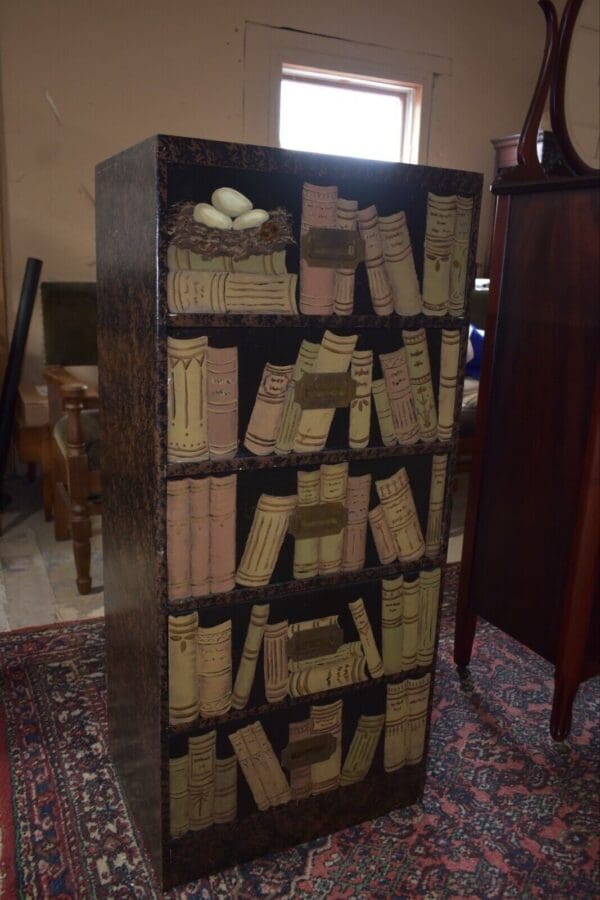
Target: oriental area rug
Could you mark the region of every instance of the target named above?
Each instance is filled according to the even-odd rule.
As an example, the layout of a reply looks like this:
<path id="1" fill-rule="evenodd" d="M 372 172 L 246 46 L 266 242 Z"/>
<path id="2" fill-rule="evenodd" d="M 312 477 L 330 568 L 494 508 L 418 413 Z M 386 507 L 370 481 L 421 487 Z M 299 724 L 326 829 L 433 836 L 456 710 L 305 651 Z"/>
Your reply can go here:
<path id="1" fill-rule="evenodd" d="M 600 685 L 597 680 L 582 686 L 575 704 L 571 736 L 564 744 L 553 743 L 548 731 L 553 680 L 551 667 L 485 622 L 478 629 L 469 678 L 461 682 L 452 663 L 453 607 L 459 571 L 451 566 L 447 580 L 429 752 L 428 779 L 423 803 L 170 891 L 167 898 L 353 898 L 592 898 L 599 895 L 598 793 Z M 0 634 L 0 898 L 156 898 L 162 896 L 126 805 L 107 752 L 103 624 L 100 620 Z"/>

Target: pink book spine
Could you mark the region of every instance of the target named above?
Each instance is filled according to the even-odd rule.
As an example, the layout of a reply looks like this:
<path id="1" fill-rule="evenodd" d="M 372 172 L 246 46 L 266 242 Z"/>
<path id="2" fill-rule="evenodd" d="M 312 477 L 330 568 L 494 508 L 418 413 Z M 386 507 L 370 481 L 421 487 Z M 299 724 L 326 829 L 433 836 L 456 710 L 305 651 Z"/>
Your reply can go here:
<path id="1" fill-rule="evenodd" d="M 210 593 L 217 593 L 232 590 L 235 585 L 236 555 L 236 498 L 237 476 L 234 474 L 218 478 L 213 476 L 209 479 L 210 483 Z"/>
<path id="2" fill-rule="evenodd" d="M 361 476 L 352 476 L 348 477 L 347 498 L 347 523 L 344 533 L 342 571 L 355 571 L 364 568 L 366 553 L 366 541 L 369 501 L 371 486 L 371 474 Z"/>
<path id="3" fill-rule="evenodd" d="M 277 439 L 283 415 L 287 390 L 294 370 L 294 365 L 278 366 L 267 362 L 263 371 L 254 406 L 248 424 L 244 441 L 244 446 L 251 452 L 259 456 L 269 455 L 274 452 Z"/>
<path id="4" fill-rule="evenodd" d="M 335 268 L 311 267 L 301 257 L 300 264 L 300 313 L 308 315 L 327 315 L 333 312 L 335 293 Z M 303 184 L 302 199 L 301 237 L 305 236 L 311 227 L 320 227 L 335 228 L 337 223 L 337 208 L 338 190 L 336 186 L 323 187 L 307 183 Z"/>
<path id="5" fill-rule="evenodd" d="M 221 459 L 235 456 L 238 444 L 238 354 L 237 347 L 217 348 L 209 346 L 207 356 L 207 396 L 208 418 L 208 438 L 210 458 Z"/>
<path id="6" fill-rule="evenodd" d="M 185 598 L 191 594 L 190 573 L 190 497 L 187 478 L 182 480 L 167 482 L 167 506 L 166 510 L 167 528 L 167 550 L 168 596 L 172 600 Z"/>
<path id="7" fill-rule="evenodd" d="M 203 479 L 189 479 L 190 511 L 190 550 L 191 592 L 193 596 L 200 596 L 210 592 L 209 573 L 210 548 L 209 505 L 210 478 Z"/>
<path id="8" fill-rule="evenodd" d="M 311 768 L 310 764 L 291 769 L 289 778 L 291 791 L 293 800 L 305 799 L 311 795 L 312 787 Z M 312 732 L 311 723 L 310 718 L 300 722 L 289 722 L 289 744 L 311 737 Z"/>
<path id="9" fill-rule="evenodd" d="M 368 518 L 371 528 L 374 541 L 381 564 L 386 565 L 397 559 L 398 552 L 395 540 L 386 518 L 383 506 L 381 504 L 369 511 Z"/>

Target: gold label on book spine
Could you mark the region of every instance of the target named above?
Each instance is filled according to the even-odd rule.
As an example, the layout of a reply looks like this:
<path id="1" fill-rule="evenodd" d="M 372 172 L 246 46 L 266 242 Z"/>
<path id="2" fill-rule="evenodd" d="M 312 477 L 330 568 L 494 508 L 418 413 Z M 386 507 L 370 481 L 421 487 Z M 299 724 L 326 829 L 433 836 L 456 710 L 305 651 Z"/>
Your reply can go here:
<path id="1" fill-rule="evenodd" d="M 330 733 L 323 733 L 291 742 L 286 746 L 282 752 L 281 760 L 282 766 L 290 771 L 308 765 L 325 761 L 331 757 L 336 749 L 336 737 Z"/>
<path id="2" fill-rule="evenodd" d="M 348 372 L 325 372 L 323 373 L 304 373 L 295 385 L 295 400 L 303 410 L 318 409 L 327 409 L 348 407 L 356 395 L 357 385 Z"/>
<path id="3" fill-rule="evenodd" d="M 306 234 L 302 236 L 301 247 L 301 256 L 309 266 L 316 267 L 354 269 L 365 257 L 365 242 L 358 232 L 340 228 L 332 228 L 310 227 Z"/>
<path id="4" fill-rule="evenodd" d="M 305 507 L 297 507 L 289 519 L 288 531 L 294 537 L 298 539 L 321 537 L 339 534 L 347 523 L 347 511 L 342 502 L 327 502 Z"/>
<path id="5" fill-rule="evenodd" d="M 298 631 L 288 639 L 287 648 L 287 659 L 295 662 L 334 654 L 342 644 L 344 639 L 343 632 L 338 623 L 325 626 Z"/>

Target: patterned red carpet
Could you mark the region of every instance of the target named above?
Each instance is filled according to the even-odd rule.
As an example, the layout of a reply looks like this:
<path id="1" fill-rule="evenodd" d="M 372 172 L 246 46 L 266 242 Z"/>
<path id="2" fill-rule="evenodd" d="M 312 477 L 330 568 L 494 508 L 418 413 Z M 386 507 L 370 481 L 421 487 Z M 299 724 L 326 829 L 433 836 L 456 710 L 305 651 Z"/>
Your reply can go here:
<path id="1" fill-rule="evenodd" d="M 430 773 L 423 805 L 396 813 L 170 892 L 169 898 L 480 898 L 592 898 L 599 895 L 598 788 L 600 683 L 587 683 L 577 698 L 572 735 L 565 745 L 554 745 L 548 733 L 552 680 L 551 668 L 488 625 L 479 627 L 470 680 L 462 686 L 451 663 L 452 617 L 445 612 L 430 751 Z M 0 636 L 0 898 L 152 898 L 160 896 L 107 756 L 102 623 L 96 622 L 9 633 Z M 446 589 L 446 610 L 456 592 L 457 569 L 452 570 Z"/>

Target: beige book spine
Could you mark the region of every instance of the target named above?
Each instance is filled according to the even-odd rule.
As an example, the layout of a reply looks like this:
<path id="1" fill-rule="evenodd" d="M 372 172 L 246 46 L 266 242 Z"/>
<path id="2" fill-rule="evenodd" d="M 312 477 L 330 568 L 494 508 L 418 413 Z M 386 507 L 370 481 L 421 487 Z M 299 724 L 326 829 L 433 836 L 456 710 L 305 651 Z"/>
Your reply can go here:
<path id="1" fill-rule="evenodd" d="M 374 311 L 377 315 L 388 315 L 394 312 L 394 300 L 390 283 L 384 262 L 382 238 L 379 230 L 377 209 L 373 205 L 357 212 L 357 219 L 359 231 L 365 242 L 365 261 L 372 303 Z"/>
<path id="2" fill-rule="evenodd" d="M 296 661 L 288 660 L 288 669 L 290 673 L 294 673 L 317 667 L 335 665 L 352 657 L 360 657 L 364 656 L 361 640 L 342 644 L 335 653 Z"/>
<path id="3" fill-rule="evenodd" d="M 308 630 L 339 624 L 339 619 L 338 615 L 331 615 L 310 620 L 303 620 L 298 622 L 292 623 L 288 626 L 288 638 L 291 639 L 296 633 Z"/>
<path id="4" fill-rule="evenodd" d="M 450 288 L 450 267 L 456 215 L 456 196 L 440 196 L 429 192 L 427 200 L 427 212 L 424 254 L 423 295 L 423 310 L 425 314 L 435 316 L 445 315 L 448 311 Z"/>
<path id="5" fill-rule="evenodd" d="M 370 433 L 371 413 L 371 398 L 373 359 L 373 354 L 372 350 L 362 351 L 355 350 L 351 358 L 350 371 L 351 377 L 356 384 L 356 394 L 350 405 L 349 426 L 349 445 L 351 449 L 362 449 L 368 446 Z"/>
<path id="6" fill-rule="evenodd" d="M 288 526 L 289 518 L 296 506 L 297 500 L 295 495 L 282 497 L 263 494 L 259 497 L 250 531 L 236 577 L 237 584 L 250 587 L 260 587 L 268 584 L 275 568 Z"/>
<path id="7" fill-rule="evenodd" d="M 209 455 L 211 459 L 223 459 L 235 456 L 238 446 L 238 347 L 219 348 L 209 347 L 207 358 L 207 386 Z"/>
<path id="8" fill-rule="evenodd" d="M 221 255 L 211 258 L 207 258 L 190 250 L 180 256 L 180 269 L 191 269 L 200 271 L 225 272 L 229 272 L 233 271 L 233 262 L 231 257 Z"/>
<path id="9" fill-rule="evenodd" d="M 189 774 L 188 778 L 189 790 L 189 821 L 191 830 L 201 830 L 210 826 L 214 823 L 215 778 L 216 758 L 216 731 L 213 730 L 205 734 L 188 738 Z"/>
<path id="10" fill-rule="evenodd" d="M 372 393 L 380 430 L 383 446 L 391 446 L 397 443 L 397 440 L 392 413 L 389 399 L 384 378 L 373 380 L 372 385 Z"/>
<path id="11" fill-rule="evenodd" d="M 319 571 L 319 537 L 313 538 L 296 538 L 294 547 L 293 576 L 296 580 L 316 577 Z M 297 475 L 298 507 L 307 507 L 316 506 L 320 501 L 320 470 L 304 471 L 298 470 Z"/>
<path id="12" fill-rule="evenodd" d="M 442 330 L 439 389 L 438 428 L 438 439 L 444 441 L 450 440 L 453 432 L 460 353 L 460 332 L 456 330 Z"/>
<path id="13" fill-rule="evenodd" d="M 368 518 L 377 552 L 381 564 L 386 565 L 397 559 L 398 551 L 395 540 L 389 525 L 382 505 L 380 504 L 369 511 Z"/>
<path id="14" fill-rule="evenodd" d="M 248 728 L 259 750 L 259 764 L 261 768 L 261 780 L 266 781 L 268 797 L 272 806 L 282 805 L 291 801 L 291 790 L 283 770 L 261 723 L 256 722 Z M 266 773 L 266 779 L 263 779 L 262 771 Z"/>
<path id="15" fill-rule="evenodd" d="M 285 620 L 278 623 L 264 625 L 264 680 L 265 696 L 268 703 L 277 703 L 284 699 L 288 692 L 288 667 L 287 650 L 288 622 Z"/>
<path id="16" fill-rule="evenodd" d="M 174 272 L 182 268 L 189 269 L 189 258 L 188 256 L 187 264 L 182 266 L 179 262 L 179 248 L 174 244 L 169 244 L 167 250 L 167 260 L 169 272 Z M 188 251 L 180 251 L 184 253 Z"/>
<path id="17" fill-rule="evenodd" d="M 254 254 L 242 260 L 232 260 L 232 271 L 237 273 L 279 275 L 287 273 L 285 249 L 268 254 Z"/>
<path id="18" fill-rule="evenodd" d="M 192 269 L 169 272 L 167 280 L 167 303 L 169 311 L 175 313 L 191 313 L 222 314 L 226 313 L 225 290 L 228 274 L 222 271 L 198 269 Z"/>
<path id="19" fill-rule="evenodd" d="M 198 698 L 200 715 L 206 718 L 227 714 L 231 705 L 232 682 L 231 633 L 231 619 L 211 627 L 198 627 L 196 642 L 197 646 L 197 658 L 196 665 L 198 680 Z"/>
<path id="20" fill-rule="evenodd" d="M 218 272 L 193 269 L 185 271 L 170 272 L 167 281 L 167 298 L 169 311 L 177 313 L 226 314 L 262 314 L 297 315 L 296 296 L 297 275 L 288 273 L 274 274 Z"/>
<path id="21" fill-rule="evenodd" d="M 291 379 L 288 385 L 279 431 L 275 445 L 275 453 L 285 455 L 291 451 L 295 441 L 296 434 L 302 411 L 295 398 L 295 387 L 302 375 L 312 373 L 316 364 L 318 354 L 320 349 L 320 345 L 304 339 L 301 344 Z"/>
<path id="22" fill-rule="evenodd" d="M 195 639 L 198 626 L 198 616 L 195 612 L 187 615 L 168 617 L 168 655 L 169 677 L 169 720 L 171 724 L 183 724 L 194 721 L 198 714 L 198 706 Z"/>
<path id="23" fill-rule="evenodd" d="M 469 241 L 471 228 L 473 205 L 473 197 L 457 196 L 456 201 L 456 216 L 450 263 L 449 314 L 459 316 L 464 313 Z"/>
<path id="24" fill-rule="evenodd" d="M 406 763 L 413 765 L 418 764 L 423 757 L 427 722 L 427 711 L 429 699 L 431 680 L 431 676 L 428 674 L 418 679 L 408 679 L 407 684 L 407 698 L 408 716 L 406 742 Z"/>
<path id="25" fill-rule="evenodd" d="M 349 476 L 347 487 L 347 524 L 344 530 L 342 564 L 341 571 L 356 571 L 364 568 L 366 556 L 366 543 L 369 503 L 371 487 L 371 474 L 360 476 Z"/>
<path id="26" fill-rule="evenodd" d="M 403 651 L 403 632 L 402 628 L 403 618 L 403 576 L 399 576 L 393 579 L 383 579 L 382 584 L 382 658 L 385 675 L 397 674 L 403 671 L 402 655 Z"/>
<path id="27" fill-rule="evenodd" d="M 384 673 L 382 659 L 374 637 L 369 617 L 362 598 L 349 603 L 349 608 L 363 647 L 369 672 L 372 678 L 380 678 Z"/>
<path id="28" fill-rule="evenodd" d="M 189 562 L 190 570 L 191 594 L 196 597 L 210 593 L 210 478 L 188 480 L 190 503 L 190 519 L 189 523 L 190 537 Z"/>
<path id="29" fill-rule="evenodd" d="M 333 735 L 336 741 L 336 748 L 328 759 L 311 765 L 312 794 L 316 795 L 336 789 L 339 785 L 341 770 L 343 701 L 340 699 L 329 704 L 321 706 L 311 706 L 310 715 L 311 720 L 312 734 L 328 733 Z"/>
<path id="30" fill-rule="evenodd" d="M 354 298 L 355 272 L 353 268 L 347 269 L 341 268 L 335 270 L 334 285 L 334 296 L 333 313 L 337 315 L 349 315 L 353 312 Z M 357 226 L 358 201 L 339 198 L 337 202 L 337 211 L 336 228 L 355 232 Z"/>
<path id="31" fill-rule="evenodd" d="M 387 684 L 386 689 L 386 705 L 384 743 L 384 770 L 389 773 L 399 770 L 407 762 L 407 749 L 408 713 L 407 692 L 406 681 L 398 684 Z"/>
<path id="32" fill-rule="evenodd" d="M 360 715 L 353 738 L 341 772 L 340 785 L 345 786 L 363 781 L 370 770 L 383 727 L 385 719 L 385 715 Z"/>
<path id="33" fill-rule="evenodd" d="M 410 236 L 404 211 L 385 217 L 379 217 L 379 228 L 382 241 L 385 268 L 391 285 L 394 302 L 394 309 L 399 315 L 412 316 L 422 313 L 421 295 L 415 267 Z"/>
<path id="34" fill-rule="evenodd" d="M 248 746 L 248 740 L 250 725 L 228 735 L 242 772 L 244 776 L 259 810 L 264 811 L 268 809 L 270 804 L 266 788 L 261 779 L 258 766 L 258 751 L 253 740 Z"/>
<path id="35" fill-rule="evenodd" d="M 174 461 L 202 461 L 209 458 L 208 442 L 207 387 L 207 359 L 208 339 L 204 337 L 188 339 L 180 339 L 167 337 L 168 370 L 168 459 Z"/>
<path id="36" fill-rule="evenodd" d="M 302 410 L 293 446 L 295 453 L 320 452 L 325 446 L 335 411 L 335 407 L 324 409 L 310 409 Z M 314 373 L 346 373 L 349 368 L 358 337 L 357 335 L 337 335 L 329 331 L 325 331 L 317 356 L 313 370 Z"/>
<path id="37" fill-rule="evenodd" d="M 432 467 L 425 547 L 425 554 L 429 557 L 437 557 L 441 550 L 441 535 L 448 459 L 447 455 L 432 455 Z"/>
<path id="38" fill-rule="evenodd" d="M 320 499 L 322 504 L 335 502 L 345 504 L 346 500 L 348 476 L 348 462 L 333 464 L 322 464 L 320 471 Z M 344 533 L 345 529 L 343 528 L 336 534 L 332 534 L 319 538 L 319 575 L 329 575 L 341 571 L 343 555 Z"/>
<path id="39" fill-rule="evenodd" d="M 289 694 L 293 697 L 305 696 L 346 686 L 367 680 L 366 669 L 366 661 L 364 656 L 348 656 L 330 664 L 318 665 L 291 673 L 289 677 Z"/>
<path id="40" fill-rule="evenodd" d="M 417 664 L 421 666 L 428 666 L 433 662 L 441 583 L 441 568 L 421 572 L 419 577 L 420 585 L 420 602 L 418 632 L 418 641 Z"/>
<path id="41" fill-rule="evenodd" d="M 415 444 L 419 439 L 419 428 L 415 410 L 405 347 L 379 356 L 390 406 L 395 434 L 401 444 Z"/>
<path id="42" fill-rule="evenodd" d="M 312 791 L 311 770 L 310 763 L 308 765 L 296 767 L 290 770 L 289 779 L 292 800 L 306 799 L 310 796 Z M 289 743 L 291 744 L 310 737 L 312 733 L 310 718 L 299 722 L 289 722 Z"/>
<path id="43" fill-rule="evenodd" d="M 215 787 L 214 820 L 216 824 L 223 824 L 235 821 L 237 813 L 237 758 L 235 754 L 230 757 L 216 760 Z"/>
<path id="44" fill-rule="evenodd" d="M 189 797 L 188 776 L 189 762 L 187 754 L 181 757 L 169 758 L 169 798 L 170 832 L 171 837 L 179 837 L 187 832 L 189 828 Z"/>
<path id="45" fill-rule="evenodd" d="M 236 541 L 236 501 L 237 475 L 233 474 L 222 477 L 211 476 L 209 488 L 210 524 L 210 581 L 211 593 L 229 592 L 235 585 Z"/>
<path id="46" fill-rule="evenodd" d="M 384 510 L 387 521 L 395 540 L 400 561 L 410 561 L 418 559 L 423 555 L 425 545 L 407 473 L 405 468 L 401 468 L 392 477 L 375 482 L 377 492 Z"/>
<path id="47" fill-rule="evenodd" d="M 188 480 L 184 479 L 177 481 L 167 481 L 166 529 L 167 533 L 167 559 L 168 593 L 169 599 L 173 600 L 187 597 L 191 594 L 190 563 L 191 535 L 190 530 L 190 496 Z"/>
<path id="48" fill-rule="evenodd" d="M 412 581 L 404 580 L 403 593 L 402 647 L 402 671 L 408 671 L 414 668 L 417 664 L 419 640 L 419 625 L 421 594 L 421 586 L 420 577 Z"/>
<path id="49" fill-rule="evenodd" d="M 438 428 L 436 409 L 431 374 L 430 360 L 425 329 L 419 329 L 415 331 L 401 331 L 406 351 L 406 357 L 414 406 L 418 424 L 420 438 L 425 442 L 436 441 Z"/>
<path id="50" fill-rule="evenodd" d="M 248 424 L 244 442 L 244 446 L 251 452 L 259 456 L 264 456 L 273 453 L 283 414 L 287 390 L 292 376 L 293 365 L 279 366 L 268 363 L 264 367 L 255 402 Z"/>
<path id="51" fill-rule="evenodd" d="M 231 706 L 235 709 L 242 709 L 246 707 L 251 692 L 256 670 L 257 662 L 263 638 L 265 626 L 269 615 L 269 604 L 254 604 L 252 608 L 247 632 L 233 690 Z"/>
<path id="52" fill-rule="evenodd" d="M 335 281 L 335 268 L 309 266 L 301 256 L 300 263 L 300 313 L 307 315 L 328 315 L 333 313 Z M 320 186 L 304 183 L 302 192 L 301 239 L 305 237 L 311 227 L 335 228 L 337 223 L 338 190 L 336 186 Z"/>

